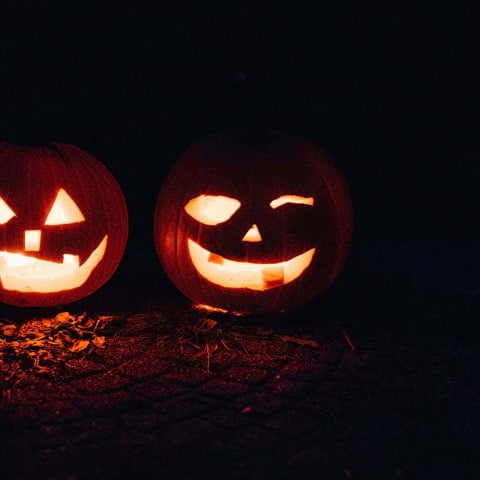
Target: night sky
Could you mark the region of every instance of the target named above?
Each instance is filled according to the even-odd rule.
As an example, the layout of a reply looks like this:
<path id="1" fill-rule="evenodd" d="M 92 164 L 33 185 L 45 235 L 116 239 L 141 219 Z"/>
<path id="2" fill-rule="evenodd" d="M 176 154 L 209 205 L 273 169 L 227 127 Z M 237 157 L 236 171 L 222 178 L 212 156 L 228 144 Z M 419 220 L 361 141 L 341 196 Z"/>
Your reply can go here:
<path id="1" fill-rule="evenodd" d="M 26 141 L 39 138 L 77 145 L 98 158 L 110 169 L 124 190 L 131 218 L 131 248 L 152 249 L 151 224 L 156 194 L 167 170 L 186 147 L 208 133 L 254 123 L 303 134 L 319 142 L 338 163 L 351 187 L 356 217 L 356 239 L 390 241 L 429 237 L 478 239 L 479 200 L 478 93 L 478 46 L 479 10 L 462 2 L 384 2 L 364 7 L 363 2 L 261 2 L 229 2 L 206 6 L 199 2 L 176 2 L 158 8 L 158 2 L 134 2 L 104 6 L 95 2 L 63 3 L 14 1 L 3 3 L 0 24 L 0 138 Z"/>

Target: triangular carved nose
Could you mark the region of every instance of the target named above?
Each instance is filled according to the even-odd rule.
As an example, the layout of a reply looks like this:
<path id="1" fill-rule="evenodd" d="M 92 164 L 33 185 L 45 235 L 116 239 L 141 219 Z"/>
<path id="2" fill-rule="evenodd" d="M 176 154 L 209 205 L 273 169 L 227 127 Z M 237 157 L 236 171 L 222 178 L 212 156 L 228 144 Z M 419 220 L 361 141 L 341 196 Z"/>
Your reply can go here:
<path id="1" fill-rule="evenodd" d="M 255 224 L 253 224 L 246 233 L 242 239 L 242 241 L 251 242 L 258 242 L 262 241 L 262 238 L 258 228 Z"/>

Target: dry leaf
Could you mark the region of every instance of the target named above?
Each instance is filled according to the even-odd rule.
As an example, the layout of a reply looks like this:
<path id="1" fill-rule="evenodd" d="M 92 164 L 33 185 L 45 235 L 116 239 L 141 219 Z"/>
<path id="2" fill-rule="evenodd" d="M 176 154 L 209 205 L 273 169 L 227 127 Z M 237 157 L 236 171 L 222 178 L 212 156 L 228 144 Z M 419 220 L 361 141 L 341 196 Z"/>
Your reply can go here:
<path id="1" fill-rule="evenodd" d="M 61 323 L 66 323 L 75 320 L 75 317 L 68 312 L 65 311 L 60 313 L 55 316 L 55 321 Z"/>
<path id="2" fill-rule="evenodd" d="M 55 326 L 56 322 L 56 320 L 52 318 L 44 318 L 42 319 L 41 320 L 42 326 L 48 328 L 52 328 Z"/>
<path id="3" fill-rule="evenodd" d="M 76 340 L 72 343 L 74 344 L 68 349 L 72 352 L 79 352 L 85 350 L 89 345 L 89 340 Z"/>
<path id="4" fill-rule="evenodd" d="M 212 330 L 216 326 L 218 322 L 212 319 L 208 318 L 203 318 L 200 323 L 199 328 L 198 330 L 202 332 L 206 333 Z"/>
<path id="5" fill-rule="evenodd" d="M 105 336 L 97 336 L 93 338 L 92 342 L 96 347 L 103 348 L 105 347 Z"/>
<path id="6" fill-rule="evenodd" d="M 97 317 L 97 328 L 99 324 L 106 324 L 116 318 L 112 315 L 101 315 Z"/>
<path id="7" fill-rule="evenodd" d="M 15 324 L 7 324 L 5 325 L 1 325 L 0 328 L 0 332 L 5 336 L 12 336 L 16 333 L 17 327 Z"/>
<path id="8" fill-rule="evenodd" d="M 295 343 L 301 345 L 312 346 L 310 347 L 316 348 L 318 347 L 318 343 L 316 341 L 309 339 L 298 338 L 296 337 L 285 335 L 278 335 L 279 338 L 284 342 L 290 342 Z"/>
<path id="9" fill-rule="evenodd" d="M 71 355 L 82 355 L 96 348 L 106 348 L 106 338 L 103 334 L 97 336 L 96 331 L 103 331 L 106 325 L 101 322 L 108 322 L 115 316 L 88 317 L 85 313 L 81 315 L 73 315 L 68 312 L 61 312 L 54 317 L 35 319 L 25 322 L 18 326 L 10 322 L 0 322 L 0 372 L 7 381 L 15 375 L 21 375 L 23 370 L 30 369 L 35 369 L 35 373 L 51 373 L 56 364 L 65 363 Z"/>
<path id="10" fill-rule="evenodd" d="M 92 329 L 95 325 L 97 321 L 94 319 L 90 317 L 83 318 L 83 316 L 79 323 L 79 328 L 81 328 L 83 330 L 88 330 Z"/>

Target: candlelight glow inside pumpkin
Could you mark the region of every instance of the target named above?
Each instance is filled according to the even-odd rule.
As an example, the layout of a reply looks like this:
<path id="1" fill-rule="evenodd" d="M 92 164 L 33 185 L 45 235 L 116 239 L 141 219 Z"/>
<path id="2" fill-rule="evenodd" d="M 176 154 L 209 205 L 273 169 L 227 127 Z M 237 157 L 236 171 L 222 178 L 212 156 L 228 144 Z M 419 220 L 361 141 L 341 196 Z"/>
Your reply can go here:
<path id="1" fill-rule="evenodd" d="M 280 312 L 306 304 L 328 288 L 340 272 L 349 250 L 352 232 L 352 212 L 349 193 L 342 175 L 330 157 L 311 141 L 295 135 L 267 130 L 233 129 L 208 136 L 189 147 L 172 167 L 158 194 L 154 218 L 154 237 L 157 253 L 167 275 L 183 293 L 197 305 L 243 314 Z"/>
<path id="2" fill-rule="evenodd" d="M 188 239 L 188 250 L 193 264 L 200 275 L 215 284 L 228 288 L 245 288 L 255 290 L 265 290 L 287 284 L 299 277 L 311 262 L 315 251 L 315 247 L 292 258 L 274 263 L 260 263 L 230 260 L 204 248 L 192 239 Z M 241 201 L 229 197 L 210 195 L 201 195 L 188 202 L 184 208 L 189 215 L 198 221 L 206 225 L 215 225 L 227 221 L 241 206 Z M 283 195 L 270 202 L 270 206 L 273 210 L 287 203 L 313 205 L 314 201 L 312 197 L 304 197 L 296 195 Z M 253 224 L 241 239 L 245 242 L 262 242 L 262 237 L 257 225 Z"/>
<path id="3" fill-rule="evenodd" d="M 125 201 L 118 185 L 106 168 L 96 159 L 76 147 L 62 144 L 52 144 L 41 147 L 25 147 L 0 141 L 0 300 L 19 306 L 46 306 L 72 302 L 91 293 L 109 279 L 122 257 L 128 234 L 128 219 Z"/>
<path id="4" fill-rule="evenodd" d="M 93 270 L 102 259 L 106 249 L 108 235 L 105 236 L 84 263 L 80 267 L 79 256 L 71 253 L 64 253 L 62 262 L 47 261 L 28 255 L 0 250 L 0 279 L 3 287 L 7 290 L 17 290 L 21 292 L 54 292 L 79 287 L 85 282 Z M 64 189 L 60 189 L 45 221 L 45 225 L 57 225 L 84 222 L 85 218 L 76 204 Z M 41 246 L 41 230 L 25 230 L 25 241 L 24 250 L 38 252 Z M 0 224 L 4 224 L 17 215 L 0 196 Z"/>

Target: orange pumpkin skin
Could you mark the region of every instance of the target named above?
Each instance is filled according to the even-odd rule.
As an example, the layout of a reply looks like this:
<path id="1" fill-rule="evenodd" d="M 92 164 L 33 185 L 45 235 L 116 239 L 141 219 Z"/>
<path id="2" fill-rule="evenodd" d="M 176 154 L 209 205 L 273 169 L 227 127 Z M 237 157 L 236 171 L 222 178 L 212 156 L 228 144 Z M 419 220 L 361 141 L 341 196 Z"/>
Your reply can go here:
<path id="1" fill-rule="evenodd" d="M 244 314 L 276 313 L 295 309 L 312 301 L 328 289 L 342 270 L 351 246 L 353 226 L 353 213 L 350 193 L 344 177 L 332 159 L 315 143 L 301 136 L 271 131 L 254 132 L 244 129 L 232 129 L 207 136 L 189 147 L 172 167 L 159 191 L 154 212 L 153 232 L 155 247 L 165 273 L 181 292 L 194 303 Z M 214 221 L 211 217 L 218 214 L 207 205 L 198 217 L 193 210 L 207 198 L 213 205 L 218 198 L 226 198 L 232 205 L 233 214 Z M 301 273 L 287 275 L 287 269 L 282 262 L 312 251 L 314 256 Z M 192 245 L 199 245 L 208 253 L 204 271 L 202 262 L 193 259 Z M 223 268 L 242 268 L 246 261 L 253 271 L 244 273 L 223 272 Z M 209 275 L 214 270 L 222 271 L 218 281 Z M 295 202 L 287 201 L 285 195 L 295 195 Z"/>
<path id="2" fill-rule="evenodd" d="M 39 307 L 63 305 L 77 301 L 93 293 L 109 280 L 117 268 L 123 256 L 128 236 L 128 214 L 125 200 L 119 185 L 108 169 L 96 158 L 75 146 L 59 143 L 51 143 L 44 146 L 26 146 L 0 141 L 0 301 L 12 305 L 26 307 Z M 82 217 L 73 221 L 65 219 L 71 212 Z M 57 205 L 58 200 L 66 200 L 67 206 L 62 208 Z M 15 255 L 20 258 L 20 266 L 16 265 Z M 28 234 L 33 234 L 32 241 L 27 240 Z M 60 214 L 59 220 L 53 213 Z"/>

